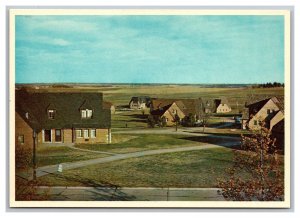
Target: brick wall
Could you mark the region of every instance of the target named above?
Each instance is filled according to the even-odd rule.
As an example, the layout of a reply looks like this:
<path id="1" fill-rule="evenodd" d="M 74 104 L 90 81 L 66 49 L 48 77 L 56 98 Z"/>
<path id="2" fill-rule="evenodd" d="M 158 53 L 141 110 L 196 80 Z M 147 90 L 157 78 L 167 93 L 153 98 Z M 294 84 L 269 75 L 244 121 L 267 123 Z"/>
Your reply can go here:
<path id="1" fill-rule="evenodd" d="M 63 129 L 62 132 L 63 142 L 66 143 L 72 143 L 72 135 L 73 137 L 72 129 Z"/>
<path id="2" fill-rule="evenodd" d="M 15 115 L 15 145 L 18 146 L 24 146 L 28 148 L 32 148 L 33 146 L 33 131 L 30 126 L 26 123 L 20 115 L 16 112 Z M 24 138 L 24 143 L 19 142 L 18 138 L 19 136 L 23 136 Z"/>
<path id="3" fill-rule="evenodd" d="M 85 138 L 87 139 L 83 138 L 85 137 L 79 138 L 76 136 L 75 141 L 75 143 L 81 144 L 82 143 L 89 143 L 87 144 L 94 143 L 107 143 L 109 131 L 108 129 L 96 129 L 96 136 L 95 138 L 91 138 L 90 135 L 91 135 L 90 132 L 90 128 L 89 130 L 89 138 Z"/>

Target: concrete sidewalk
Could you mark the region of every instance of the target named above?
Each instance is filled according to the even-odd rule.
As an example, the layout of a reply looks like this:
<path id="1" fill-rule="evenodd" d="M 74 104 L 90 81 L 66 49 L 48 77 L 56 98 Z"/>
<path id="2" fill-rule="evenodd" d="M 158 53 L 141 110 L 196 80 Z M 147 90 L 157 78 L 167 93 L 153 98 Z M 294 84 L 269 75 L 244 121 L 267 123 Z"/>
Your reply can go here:
<path id="1" fill-rule="evenodd" d="M 214 148 L 225 147 L 229 147 L 237 145 L 241 143 L 236 141 L 237 142 L 230 142 L 219 144 L 221 145 L 207 144 L 199 146 L 181 147 L 165 149 L 150 150 L 130 153 L 118 154 L 112 156 L 82 161 L 75 162 L 63 163 L 61 164 L 63 170 L 68 170 L 87 166 L 92 165 L 110 162 L 124 159 L 141 157 L 151 155 L 156 155 L 177 152 L 181 152 L 199 150 Z M 36 171 L 36 176 L 39 177 L 52 173 L 56 173 L 58 169 L 58 165 L 50 165 L 52 166 L 39 167 Z"/>
<path id="2" fill-rule="evenodd" d="M 49 193 L 49 200 L 56 201 L 223 201 L 225 200 L 217 188 L 151 188 L 145 188 L 143 187 L 133 188 L 95 187 L 43 187 L 38 187 L 38 193 L 43 194 L 45 191 Z"/>

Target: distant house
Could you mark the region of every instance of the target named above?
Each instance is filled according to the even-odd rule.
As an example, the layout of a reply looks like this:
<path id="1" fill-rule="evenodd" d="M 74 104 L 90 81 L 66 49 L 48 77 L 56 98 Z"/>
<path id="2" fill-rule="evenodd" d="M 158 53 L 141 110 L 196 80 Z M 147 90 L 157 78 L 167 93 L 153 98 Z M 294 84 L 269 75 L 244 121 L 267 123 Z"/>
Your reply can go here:
<path id="1" fill-rule="evenodd" d="M 205 99 L 204 102 L 204 109 L 205 113 L 214 113 L 215 111 L 215 104 L 213 100 L 211 99 Z"/>
<path id="2" fill-rule="evenodd" d="M 193 116 L 193 117 L 195 121 L 199 121 L 199 120 L 201 116 L 204 112 L 204 108 L 203 103 L 201 98 L 195 99 L 165 99 L 161 98 L 163 99 L 152 99 L 150 106 L 150 110 L 151 114 L 156 115 L 164 116 L 165 115 L 160 112 L 165 111 L 171 111 L 172 114 L 178 110 L 177 114 L 181 120 L 186 117 Z M 176 104 L 179 109 L 174 108 Z"/>
<path id="3" fill-rule="evenodd" d="M 110 102 L 106 101 L 103 101 L 103 108 L 105 109 L 109 109 L 111 112 L 111 114 L 115 114 L 115 110 L 116 110 L 114 105 Z"/>
<path id="4" fill-rule="evenodd" d="M 137 110 L 143 109 L 149 107 L 150 101 L 151 103 L 151 98 L 147 96 L 135 96 L 137 97 L 132 97 L 129 103 L 129 108 L 134 109 L 139 109 Z"/>
<path id="5" fill-rule="evenodd" d="M 244 129 L 248 127 L 250 129 L 255 130 L 259 130 L 263 126 L 271 130 L 277 123 L 284 119 L 283 107 L 281 102 L 275 97 L 271 97 L 273 98 L 269 98 L 249 104 L 246 105 L 246 107 L 243 112 L 242 121 L 242 128 Z"/>
<path id="6" fill-rule="evenodd" d="M 183 108 L 183 103 L 180 101 L 168 101 L 171 99 L 166 99 L 165 101 L 161 99 L 157 100 L 153 100 L 152 104 L 152 108 L 150 113 L 154 118 L 156 120 L 161 119 L 165 119 L 167 127 L 168 126 L 172 126 L 176 125 L 175 119 L 176 121 L 176 116 L 178 116 L 179 120 L 181 120 L 185 117 L 185 113 L 183 111 L 182 106 Z"/>
<path id="7" fill-rule="evenodd" d="M 15 137 L 16 146 L 25 146 L 32 148 L 34 142 L 37 144 L 63 144 L 86 143 L 111 143 L 111 115 L 110 110 L 103 109 L 103 97 L 102 93 L 94 93 L 96 92 L 72 93 L 66 92 L 62 93 L 34 92 L 30 93 L 24 90 L 15 91 Z"/>
<path id="8" fill-rule="evenodd" d="M 221 99 L 214 99 L 215 109 L 215 111 L 213 112 L 218 113 L 227 113 L 231 111 L 231 108 L 228 103 L 227 99 L 223 98 Z"/>

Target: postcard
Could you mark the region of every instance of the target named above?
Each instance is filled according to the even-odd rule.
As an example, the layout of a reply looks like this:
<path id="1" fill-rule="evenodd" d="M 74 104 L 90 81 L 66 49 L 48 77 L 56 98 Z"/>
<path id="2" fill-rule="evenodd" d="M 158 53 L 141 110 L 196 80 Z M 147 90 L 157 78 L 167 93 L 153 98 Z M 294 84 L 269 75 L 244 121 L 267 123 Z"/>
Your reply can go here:
<path id="1" fill-rule="evenodd" d="M 13 9 L 9 9 L 10 147 L 10 207 L 67 207 L 204 208 L 290 208 L 290 120 L 290 10 L 198 9 Z"/>

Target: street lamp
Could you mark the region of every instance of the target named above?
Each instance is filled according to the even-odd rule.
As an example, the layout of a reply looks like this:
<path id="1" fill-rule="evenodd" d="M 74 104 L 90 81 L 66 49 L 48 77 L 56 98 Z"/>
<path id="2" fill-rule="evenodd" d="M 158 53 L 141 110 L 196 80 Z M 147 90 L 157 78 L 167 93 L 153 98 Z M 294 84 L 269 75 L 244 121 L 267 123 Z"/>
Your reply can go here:
<path id="1" fill-rule="evenodd" d="M 36 180 L 36 170 L 37 166 L 36 157 L 36 152 L 37 138 L 37 134 L 35 128 L 33 131 L 33 180 Z"/>

